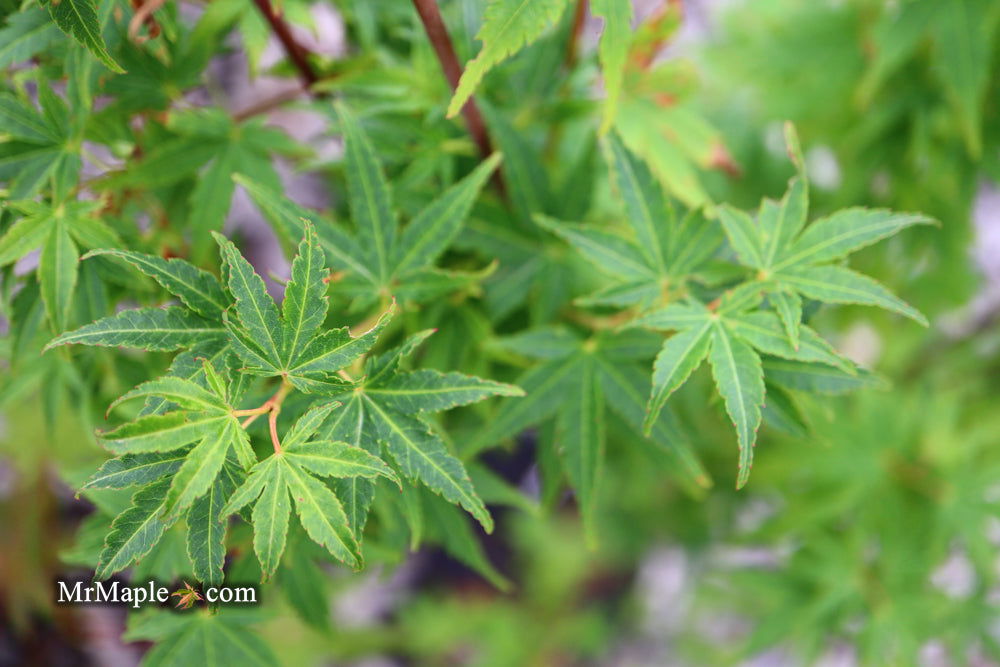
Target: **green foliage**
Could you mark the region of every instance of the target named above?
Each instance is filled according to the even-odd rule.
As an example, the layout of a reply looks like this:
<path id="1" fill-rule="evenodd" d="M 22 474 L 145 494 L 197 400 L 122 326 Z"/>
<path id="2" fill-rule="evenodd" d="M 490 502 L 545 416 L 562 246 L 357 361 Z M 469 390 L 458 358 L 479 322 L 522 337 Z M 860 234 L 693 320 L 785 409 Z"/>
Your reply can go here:
<path id="1" fill-rule="evenodd" d="M 995 448 L 996 336 L 989 311 L 965 321 L 953 314 L 978 287 L 967 256 L 974 202 L 999 176 L 997 6 L 985 0 L 811 3 L 769 0 L 709 12 L 710 39 L 693 38 L 683 2 L 643 8 L 627 0 L 508 0 L 401 3 L 212 0 L 193 13 L 185 3 L 75 0 L 0 1 L 0 440 L 14 490 L 0 498 L 0 515 L 14 540 L 46 539 L 56 476 L 89 504 L 73 544 L 55 556 L 16 548 L 11 572 L 41 572 L 4 586 L 4 605 L 46 597 L 21 591 L 75 567 L 108 578 L 184 583 L 178 612 L 133 611 L 124 640 L 152 641 L 145 664 L 304 664 L 359 661 L 377 652 L 427 664 L 571 664 L 621 661 L 631 639 L 660 646 L 650 663 L 731 664 L 776 647 L 812 662 L 842 641 L 866 664 L 913 664 L 938 636 L 957 664 L 1000 655 L 993 636 Z M 370 625 L 344 614 L 358 585 L 403 589 Z M 206 603 L 191 591 L 260 581 L 261 610 Z M 934 585 L 942 562 L 961 556 L 971 564 L 973 591 L 951 597 Z M 672 637 L 646 642 L 636 619 L 670 603 Z M 701 637 L 701 614 L 747 616 L 739 636 Z M 683 589 L 659 590 L 655 576 L 662 551 L 681 555 Z M 251 99 L 233 87 L 247 74 L 285 81 L 277 98 Z M 769 568 L 728 568 L 728 550 L 747 547 L 775 557 Z M 343 45 L 327 45 L 332 20 L 343 21 Z"/>

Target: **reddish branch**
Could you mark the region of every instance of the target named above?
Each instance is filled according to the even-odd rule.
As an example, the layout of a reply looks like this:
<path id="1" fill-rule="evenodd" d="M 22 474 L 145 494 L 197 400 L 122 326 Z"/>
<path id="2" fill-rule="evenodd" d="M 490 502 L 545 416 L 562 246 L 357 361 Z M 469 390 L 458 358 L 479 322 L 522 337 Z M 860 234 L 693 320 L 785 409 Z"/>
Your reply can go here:
<path id="1" fill-rule="evenodd" d="M 311 90 L 312 86 L 317 82 L 319 77 L 309 61 L 309 51 L 296 41 L 289 26 L 278 11 L 272 6 L 270 0 L 254 0 L 255 4 L 269 24 L 272 30 L 281 43 L 290 60 L 298 72 L 307 90 Z"/>
<path id="2" fill-rule="evenodd" d="M 456 54 L 449 34 L 441 16 L 436 0 L 412 0 L 447 79 L 453 92 L 456 90 L 463 71 Z M 489 156 L 493 151 L 488 131 L 478 108 L 471 97 L 462 109 L 469 133 L 483 156 Z"/>

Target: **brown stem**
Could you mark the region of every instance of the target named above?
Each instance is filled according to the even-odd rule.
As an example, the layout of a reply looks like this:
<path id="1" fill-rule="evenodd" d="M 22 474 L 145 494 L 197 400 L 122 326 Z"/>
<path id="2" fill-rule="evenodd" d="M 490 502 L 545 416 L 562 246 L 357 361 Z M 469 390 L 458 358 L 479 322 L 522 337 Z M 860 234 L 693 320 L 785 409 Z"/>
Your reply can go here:
<path id="1" fill-rule="evenodd" d="M 452 91 L 456 90 L 463 71 L 462 66 L 459 62 L 447 29 L 439 10 L 436 0 L 412 0 Z M 484 158 L 492 154 L 493 148 L 486 125 L 474 100 L 470 97 L 462 109 L 469 133 Z M 501 175 L 498 170 L 493 176 L 494 182 L 501 194 L 505 197 L 506 189 Z"/>
<path id="2" fill-rule="evenodd" d="M 242 428 L 246 428 L 260 416 L 264 414 L 268 414 L 270 436 L 275 453 L 281 453 L 280 439 L 277 434 L 277 418 L 280 413 L 283 401 L 293 387 L 287 380 L 283 380 L 281 385 L 274 395 L 257 408 L 232 411 L 233 416 L 249 416 L 242 424 Z"/>
<path id="3" fill-rule="evenodd" d="M 309 51 L 295 40 L 290 28 L 279 12 L 274 9 L 269 0 L 254 0 L 255 4 L 270 26 L 272 30 L 281 43 L 289 58 L 298 72 L 307 90 L 311 89 L 313 85 L 317 82 L 319 77 L 308 60 Z"/>
<path id="4" fill-rule="evenodd" d="M 572 68 L 576 61 L 578 50 L 579 39 L 584 27 L 588 4 L 588 0 L 577 0 L 571 29 L 566 48 L 565 64 L 567 68 Z"/>

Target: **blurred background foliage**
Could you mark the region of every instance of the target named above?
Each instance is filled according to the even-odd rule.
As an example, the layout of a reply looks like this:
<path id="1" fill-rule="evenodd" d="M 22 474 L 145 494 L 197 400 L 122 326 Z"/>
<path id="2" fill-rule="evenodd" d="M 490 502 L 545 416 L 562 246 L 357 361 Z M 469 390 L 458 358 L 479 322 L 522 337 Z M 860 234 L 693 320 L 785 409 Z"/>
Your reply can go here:
<path id="1" fill-rule="evenodd" d="M 761 438 L 754 475 L 744 491 L 732 491 L 732 436 L 706 404 L 710 379 L 705 368 L 672 399 L 704 473 L 692 473 L 612 419 L 596 547 L 585 540 L 574 503 L 551 478 L 552 426 L 544 425 L 485 455 L 482 476 L 494 478 L 498 530 L 485 540 L 428 525 L 429 546 L 407 554 L 407 531 L 385 522 L 367 548 L 374 570 L 359 577 L 331 568 L 306 540 L 292 541 L 290 556 L 298 565 L 280 580 L 253 626 L 285 664 L 431 665 L 1000 664 L 998 548 L 1000 544 L 1000 359 L 997 320 L 1000 273 L 1000 48 L 996 48 L 1000 4 L 986 0 L 755 0 L 751 2 L 637 2 L 621 96 L 612 126 L 646 160 L 669 193 L 689 206 L 725 201 L 749 209 L 763 196 L 779 197 L 792 171 L 781 138 L 781 121 L 793 121 L 806 151 L 815 216 L 845 206 L 865 205 L 924 212 L 941 221 L 861 252 L 854 266 L 884 282 L 930 316 L 932 328 L 922 331 L 886 314 L 853 308 L 819 312 L 812 322 L 847 355 L 884 376 L 886 387 L 800 400 L 802 421 L 772 419 Z M 74 132 L 84 145 L 84 179 L 110 196 L 104 222 L 139 249 L 198 253 L 165 220 L 227 214 L 201 209 L 199 172 L 216 168 L 287 188 L 290 196 L 337 219 L 345 215 L 336 117 L 328 101 L 289 94 L 279 83 L 295 75 L 259 15 L 244 0 L 166 3 L 155 13 L 157 36 L 131 40 L 124 20 L 110 21 L 104 37 L 129 74 L 104 81 L 96 69 L 70 74 L 67 95 L 101 102 Z M 619 216 L 595 134 L 604 114 L 596 43 L 601 24 L 580 0 L 536 42 L 487 75 L 476 96 L 497 149 L 515 221 L 500 235 L 494 222 L 510 216 L 496 195 L 480 200 L 448 264 L 486 277 L 404 313 L 405 331 L 438 328 L 423 359 L 428 366 L 513 380 L 521 370 L 499 342 L 505 334 L 552 321 L 570 299 L 599 285 L 571 253 L 531 224 L 529 212 L 542 211 L 563 219 L 615 221 Z M 124 620 L 116 611 L 52 606 L 52 577 L 91 568 L 103 529 L 128 496 L 105 491 L 74 500 L 72 491 L 103 457 L 91 434 L 108 402 L 166 363 L 155 355 L 133 357 L 97 349 L 35 357 L 46 336 L 34 332 L 40 318 L 5 288 L 0 488 L 0 659 L 129 664 L 148 644 L 117 641 Z M 341 97 L 362 120 L 394 184 L 397 207 L 409 216 L 477 161 L 476 147 L 461 123 L 444 117 L 450 90 L 410 2 L 283 0 L 282 11 L 311 51 L 320 91 Z M 262 271 L 284 272 L 272 232 L 239 194 L 228 219 Z M 484 2 L 448 0 L 439 3 L 462 63 L 475 55 Z M 77 324 L 104 310 L 109 296 L 102 282 L 136 280 L 84 262 Z M 167 539 L 134 576 L 178 577 L 183 541 Z M 55 42 L 36 62 L 58 77 L 70 42 Z M 153 613 L 131 617 L 129 640 L 159 636 Z M 458 413 L 451 424 L 459 449 L 483 416 Z M 8 192 L 31 195 L 27 175 L 3 173 Z M 100 166 L 138 156 L 131 169 L 102 178 Z M 8 67 L 5 88 L 25 86 L 30 70 Z M 340 297 L 339 312 L 361 312 L 371 303 Z M 140 236 L 124 221 L 138 218 L 159 232 Z M 122 132 L 133 113 L 143 118 L 141 132 Z M 107 2 L 102 12 L 128 12 L 127 3 Z M 9 18 L 20 3 L 3 0 L 0 15 Z M 282 106 L 259 109 L 277 91 Z"/>

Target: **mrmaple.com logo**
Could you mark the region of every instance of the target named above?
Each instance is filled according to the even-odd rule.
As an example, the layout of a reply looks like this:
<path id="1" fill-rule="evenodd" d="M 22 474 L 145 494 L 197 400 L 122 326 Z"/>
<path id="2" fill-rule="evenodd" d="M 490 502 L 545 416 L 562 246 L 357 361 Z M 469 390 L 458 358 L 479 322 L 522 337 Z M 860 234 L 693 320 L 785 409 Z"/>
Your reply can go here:
<path id="1" fill-rule="evenodd" d="M 257 590 L 255 586 L 218 587 L 212 586 L 200 592 L 184 581 L 184 586 L 172 592 L 169 588 L 151 581 L 139 586 L 126 586 L 117 581 L 108 582 L 98 581 L 85 585 L 80 580 L 74 583 L 56 581 L 56 602 L 63 604 L 89 604 L 130 605 L 135 608 L 151 604 L 164 604 L 173 597 L 177 598 L 175 606 L 184 609 L 188 609 L 198 602 L 204 601 L 210 604 L 234 604 L 238 605 L 257 604 Z"/>

